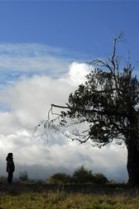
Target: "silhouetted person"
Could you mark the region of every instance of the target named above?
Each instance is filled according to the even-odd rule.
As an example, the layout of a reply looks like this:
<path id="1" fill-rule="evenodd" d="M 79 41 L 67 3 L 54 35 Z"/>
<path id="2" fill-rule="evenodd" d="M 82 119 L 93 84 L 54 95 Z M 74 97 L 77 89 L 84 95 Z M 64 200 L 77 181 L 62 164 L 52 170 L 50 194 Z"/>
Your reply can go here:
<path id="1" fill-rule="evenodd" d="M 15 167 L 13 159 L 13 153 L 8 153 L 7 157 L 6 158 L 7 163 L 6 168 L 7 173 L 8 171 L 8 175 L 7 180 L 9 184 L 11 184 L 13 179 L 13 172 L 15 171 Z"/>

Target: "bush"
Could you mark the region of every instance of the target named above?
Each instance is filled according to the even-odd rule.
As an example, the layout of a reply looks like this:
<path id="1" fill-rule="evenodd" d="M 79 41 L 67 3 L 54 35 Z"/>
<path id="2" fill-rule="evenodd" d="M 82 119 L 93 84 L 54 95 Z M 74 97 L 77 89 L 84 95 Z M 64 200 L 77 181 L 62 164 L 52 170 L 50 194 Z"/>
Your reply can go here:
<path id="1" fill-rule="evenodd" d="M 22 172 L 20 172 L 19 176 L 19 180 L 24 181 L 28 181 L 29 179 L 28 175 L 26 171 Z"/>
<path id="2" fill-rule="evenodd" d="M 104 184 L 108 182 L 108 180 L 103 174 L 99 173 L 98 173 L 94 175 L 94 183 L 100 184 Z"/>
<path id="3" fill-rule="evenodd" d="M 4 176 L 0 176 L 0 182 L 6 182 L 7 181 L 7 177 Z"/>
<path id="4" fill-rule="evenodd" d="M 62 184 L 71 183 L 72 179 L 72 177 L 71 176 L 64 173 L 57 173 L 53 175 L 47 180 L 47 183 L 57 184 L 64 183 Z"/>
<path id="5" fill-rule="evenodd" d="M 83 166 L 82 166 L 78 168 L 74 171 L 72 176 L 68 175 L 69 174 L 62 173 L 60 172 L 53 175 L 47 179 L 47 183 L 54 184 L 62 184 L 73 183 L 77 184 L 88 183 L 100 184 L 104 184 L 108 182 L 107 178 L 102 174 L 101 173 L 93 174 L 92 171 L 87 169 Z"/>
<path id="6" fill-rule="evenodd" d="M 94 174 L 93 176 L 92 171 L 87 169 L 83 166 L 82 166 L 78 168 L 74 171 L 73 175 L 73 179 L 75 183 L 92 183 L 94 180 Z"/>

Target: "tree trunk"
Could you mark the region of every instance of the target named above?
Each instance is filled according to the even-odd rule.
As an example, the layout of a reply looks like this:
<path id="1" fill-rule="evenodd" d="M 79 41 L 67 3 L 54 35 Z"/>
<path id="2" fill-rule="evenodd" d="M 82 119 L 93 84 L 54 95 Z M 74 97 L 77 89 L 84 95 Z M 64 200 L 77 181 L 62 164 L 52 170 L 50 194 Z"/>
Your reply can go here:
<path id="1" fill-rule="evenodd" d="M 138 140 L 135 140 L 133 137 L 132 140 L 130 138 L 128 145 L 127 149 L 128 149 L 127 167 L 128 175 L 129 175 L 129 179 L 128 183 L 134 186 L 137 185 L 139 186 L 139 151 L 137 143 L 134 142 Z"/>

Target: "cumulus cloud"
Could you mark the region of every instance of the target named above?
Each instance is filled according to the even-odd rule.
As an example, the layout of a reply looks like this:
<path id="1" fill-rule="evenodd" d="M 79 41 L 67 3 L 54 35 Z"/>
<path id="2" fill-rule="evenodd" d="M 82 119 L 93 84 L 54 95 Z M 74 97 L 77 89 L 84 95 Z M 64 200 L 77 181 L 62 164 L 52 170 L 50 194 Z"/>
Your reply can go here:
<path id="1" fill-rule="evenodd" d="M 74 62 L 70 65 L 70 69 L 68 74 L 70 79 L 69 81 L 71 82 L 72 80 L 72 84 L 76 86 L 78 86 L 80 84 L 84 83 L 85 79 L 85 76 L 90 73 L 90 72 L 92 69 L 92 67 L 84 63 L 80 63 Z"/>
<path id="2" fill-rule="evenodd" d="M 73 62 L 69 64 L 69 62 L 63 58 L 58 57 L 61 52 L 57 50 L 58 56 L 54 53 L 55 49 L 48 48 L 50 50 L 41 47 L 34 52 L 32 46 L 16 46 L 14 47 L 10 45 L 8 52 L 4 52 L 4 48 L 0 45 L 0 70 L 3 65 L 7 70 L 11 67 L 23 72 L 32 69 L 33 71 L 33 66 L 38 66 L 33 72 L 32 77 L 26 74 L 19 77 L 15 80 L 2 88 L 0 92 L 0 99 L 1 107 L 6 105 L 7 109 L 1 108 L 0 117 L 0 152 L 2 169 L 1 170 L 1 175 L 5 175 L 5 157 L 8 152 L 13 152 L 14 154 L 16 166 L 16 176 L 22 171 L 26 170 L 31 178 L 45 178 L 51 175 L 55 172 L 64 171 L 70 173 L 72 173 L 74 169 L 82 165 L 96 172 L 102 172 L 109 178 L 123 181 L 127 179 L 126 164 L 126 149 L 118 146 L 113 145 L 100 149 L 94 148 L 88 143 L 81 145 L 78 143 L 65 138 L 61 135 L 53 135 L 48 138 L 46 135 L 34 134 L 35 126 L 42 120 L 46 119 L 51 103 L 62 105 L 66 103 L 68 98 L 69 93 L 75 90 L 79 84 L 85 81 L 85 76 L 89 73 L 92 68 L 85 63 Z M 45 55 L 44 63 L 45 67 L 41 65 L 42 58 L 36 59 L 37 53 Z M 47 73 L 49 69 L 58 76 L 55 77 L 51 74 Z M 36 73 L 36 69 L 41 72 L 46 68 L 46 73 Z M 9 64 L 6 65 L 5 57 L 8 57 Z M 21 57 L 22 62 L 19 64 L 16 60 Z M 31 64 L 30 66 L 24 59 L 30 60 Z M 62 75 L 59 69 L 64 69 Z M 53 60 L 50 67 L 48 64 Z M 14 72 L 11 68 L 9 72 Z M 51 61 L 46 63 L 47 59 Z"/>

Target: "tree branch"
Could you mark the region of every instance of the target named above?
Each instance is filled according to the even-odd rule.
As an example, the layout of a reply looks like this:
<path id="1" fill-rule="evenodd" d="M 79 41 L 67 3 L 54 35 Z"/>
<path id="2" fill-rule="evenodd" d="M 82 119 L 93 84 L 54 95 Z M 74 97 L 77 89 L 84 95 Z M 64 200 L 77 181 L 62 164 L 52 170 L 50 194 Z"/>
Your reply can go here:
<path id="1" fill-rule="evenodd" d="M 127 114 L 122 112 L 121 114 L 119 111 L 119 114 L 116 110 L 115 112 L 113 111 L 103 111 L 94 109 L 88 110 L 90 109 L 84 109 L 77 107 L 63 106 L 59 105 L 51 104 L 51 107 L 54 107 L 64 109 L 68 109 L 80 112 L 83 112 L 91 114 L 92 113 L 97 113 L 103 115 L 110 115 L 111 116 L 112 115 L 128 117 L 128 115 Z"/>
<path id="2" fill-rule="evenodd" d="M 68 106 L 63 106 L 59 105 L 51 104 L 51 107 L 54 107 L 64 109 L 70 109 L 70 107 Z"/>

